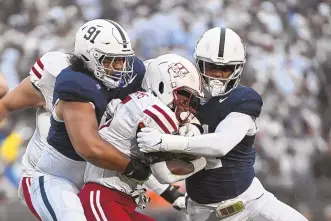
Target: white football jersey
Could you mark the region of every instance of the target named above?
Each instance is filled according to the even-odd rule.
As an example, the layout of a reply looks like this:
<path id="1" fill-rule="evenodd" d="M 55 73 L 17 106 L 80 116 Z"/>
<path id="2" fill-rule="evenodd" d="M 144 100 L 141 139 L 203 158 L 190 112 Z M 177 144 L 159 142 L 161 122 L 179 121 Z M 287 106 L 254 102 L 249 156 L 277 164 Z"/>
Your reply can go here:
<path id="1" fill-rule="evenodd" d="M 42 94 L 46 102 L 46 110 L 42 108 L 38 108 L 36 115 L 36 128 L 34 133 L 29 142 L 25 153 L 22 158 L 22 165 L 23 163 L 22 174 L 24 176 L 31 176 L 42 151 L 46 146 L 48 133 L 50 126 L 50 113 L 52 108 L 53 94 L 56 78 L 61 71 L 69 66 L 69 60 L 68 62 L 69 55 L 58 51 L 53 51 L 45 54 L 40 58 L 37 61 L 33 66 L 30 71 L 30 78 L 31 82 Z"/>
<path id="2" fill-rule="evenodd" d="M 139 127 L 143 127 L 146 126 L 158 129 L 161 133 L 174 133 L 178 131 L 178 122 L 174 113 L 163 103 L 157 98 L 150 93 L 140 91 L 130 95 L 120 103 L 117 107 L 113 118 L 100 127 L 99 131 L 102 138 L 103 138 L 129 157 L 144 160 L 144 156 L 142 152 L 140 152 L 137 144 L 136 137 Z M 100 168 L 88 163 L 85 173 L 85 182 L 94 182 L 129 194 L 137 186 L 136 182 L 124 176 L 118 172 Z"/>

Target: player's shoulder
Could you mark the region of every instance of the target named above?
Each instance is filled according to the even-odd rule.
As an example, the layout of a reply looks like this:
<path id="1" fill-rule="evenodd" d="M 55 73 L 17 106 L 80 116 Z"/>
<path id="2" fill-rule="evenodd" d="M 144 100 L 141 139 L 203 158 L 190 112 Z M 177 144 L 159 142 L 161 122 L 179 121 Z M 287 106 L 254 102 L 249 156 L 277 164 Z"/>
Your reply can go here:
<path id="1" fill-rule="evenodd" d="M 232 91 L 229 95 L 229 99 L 234 100 L 232 101 L 239 102 L 245 100 L 260 100 L 262 103 L 262 99 L 259 93 L 252 88 L 250 87 L 240 85 Z"/>
<path id="2" fill-rule="evenodd" d="M 68 67 L 62 70 L 58 76 L 57 81 L 59 83 L 69 83 L 78 84 L 82 86 L 86 86 L 95 85 L 100 83 L 100 87 L 101 86 L 101 82 L 100 82 L 95 78 L 92 75 L 92 73 L 85 73 L 78 71 L 73 70 L 71 66 L 68 66 Z"/>
<path id="3" fill-rule="evenodd" d="M 256 117 L 260 115 L 263 104 L 262 98 L 261 97 L 257 91 L 250 87 L 242 86 L 240 85 L 229 94 L 227 103 L 230 105 L 231 111 L 232 112 L 238 112 L 250 115 Z"/>
<path id="4" fill-rule="evenodd" d="M 52 51 L 46 53 L 39 58 L 40 62 L 43 67 L 44 71 L 46 71 L 50 74 L 55 77 L 64 69 L 69 66 L 69 54 L 58 51 Z"/>
<path id="5" fill-rule="evenodd" d="M 30 71 L 30 79 L 33 84 L 37 85 L 39 83 L 37 82 L 42 82 L 46 83 L 52 79 L 56 78 L 62 70 L 69 66 L 69 60 L 68 62 L 69 55 L 62 52 L 56 51 L 51 51 L 41 56 L 35 63 L 32 67 Z"/>
<path id="6" fill-rule="evenodd" d="M 56 78 L 55 91 L 59 96 L 60 99 L 65 100 L 89 101 L 93 102 L 100 99 L 100 94 L 106 96 L 106 90 L 102 83 L 89 74 L 76 71 L 72 70 L 71 66 L 70 66 L 63 70 L 62 70 L 58 77 Z"/>
<path id="7" fill-rule="evenodd" d="M 144 91 L 137 91 L 135 92 L 130 94 L 121 102 L 124 104 L 134 104 L 136 107 L 136 109 L 142 111 L 150 106 L 155 103 L 155 96 L 148 92 Z"/>

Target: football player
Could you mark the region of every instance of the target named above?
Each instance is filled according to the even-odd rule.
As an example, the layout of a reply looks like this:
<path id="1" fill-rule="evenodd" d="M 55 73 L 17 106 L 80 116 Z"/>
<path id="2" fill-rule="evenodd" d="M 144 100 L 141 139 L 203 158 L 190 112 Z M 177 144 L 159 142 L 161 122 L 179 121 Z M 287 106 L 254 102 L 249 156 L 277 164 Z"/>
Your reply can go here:
<path id="1" fill-rule="evenodd" d="M 84 102 L 84 97 L 78 96 L 84 94 L 75 94 L 75 90 L 81 86 L 80 89 L 87 90 L 83 92 L 91 92 L 95 87 L 95 90 L 101 90 L 100 94 L 101 100 L 106 97 L 102 97 L 103 93 L 105 92 L 109 93 L 109 99 L 113 96 L 121 97 L 136 90 L 136 87 L 141 84 L 142 77 L 145 70 L 143 64 L 137 59 L 132 56 L 127 55 L 133 53 L 130 47 L 130 44 L 126 34 L 127 33 L 123 33 L 123 29 L 117 24 L 111 21 L 106 21 L 104 20 L 100 21 L 95 20 L 91 27 L 91 25 L 85 30 L 85 34 L 82 33 L 82 29 L 84 29 L 90 24 L 88 23 L 78 31 L 76 45 L 75 56 L 70 56 L 70 62 L 71 67 L 66 69 L 63 71 L 61 70 L 69 66 L 61 66 L 57 61 L 58 57 L 53 57 L 49 63 L 52 63 L 52 67 L 53 77 L 61 72 L 66 73 L 72 77 L 73 77 L 72 72 L 67 70 L 74 68 L 79 69 L 81 65 L 85 64 L 77 57 L 82 56 L 87 59 L 92 58 L 97 54 L 96 50 L 101 49 L 100 56 L 98 61 L 91 59 L 90 64 L 96 65 L 95 70 L 96 79 L 101 79 L 99 80 L 94 80 L 93 73 L 91 76 L 85 75 L 91 79 L 93 87 L 89 88 L 89 82 L 84 82 L 78 77 L 76 80 L 77 86 L 71 80 L 72 86 L 69 90 L 65 91 L 68 94 L 72 92 L 72 100 L 74 104 L 74 99 L 76 96 L 79 101 Z M 43 205 L 39 204 L 37 205 L 41 207 L 44 206 L 44 208 L 40 208 L 46 213 L 47 211 L 44 210 L 51 208 L 50 211 L 51 211 L 48 215 L 42 214 L 42 220 L 50 220 L 54 218 L 56 220 L 65 220 L 69 219 L 80 220 L 85 220 L 84 216 L 83 211 L 76 211 L 79 206 L 75 203 L 80 202 L 76 195 L 77 200 L 74 199 L 70 201 L 71 194 L 63 195 L 63 197 L 56 201 L 55 211 L 57 212 L 55 217 L 51 207 L 54 200 L 49 203 L 49 199 L 53 199 L 55 195 L 51 195 L 49 198 L 45 198 L 46 195 L 43 195 L 43 199 L 48 200 L 48 202 L 45 201 Z M 41 79 L 45 77 L 42 74 L 44 69 L 48 69 L 45 62 L 44 64 L 41 58 L 32 69 L 37 78 Z M 22 107 L 27 96 L 28 98 L 33 99 L 35 98 L 28 93 L 26 93 L 24 98 L 17 96 L 18 101 L 16 105 Z M 135 172 L 135 170 L 132 166 L 132 162 L 130 160 L 129 166 L 121 170 L 127 169 L 126 172 L 130 172 L 132 176 L 139 176 L 139 173 Z M 36 84 L 40 84 L 41 88 L 35 85 L 34 86 L 44 94 L 44 92 L 48 93 L 47 89 L 42 88 L 48 86 L 43 84 L 46 82 L 47 75 L 44 81 L 38 82 Z M 107 144 L 106 153 L 110 155 L 114 154 L 114 157 L 121 157 L 121 152 L 116 152 L 116 148 L 114 153 L 110 147 L 109 149 L 109 144 L 105 143 Z M 35 194 L 36 190 L 42 189 L 43 193 L 47 193 L 47 188 L 45 192 L 46 180 L 45 183 L 40 182 L 41 185 L 35 188 L 34 192 Z M 111 74 L 113 69 L 120 69 L 118 70 L 113 71 L 113 77 L 110 77 L 102 75 L 106 71 L 101 67 L 108 67 L 107 74 Z M 27 78 L 25 82 L 20 89 L 24 89 L 24 87 L 32 87 L 32 86 Z M 111 82 L 114 86 L 115 90 L 109 90 L 105 89 L 104 85 L 107 85 L 107 88 L 111 86 L 105 82 Z M 5 107 L 2 113 L 13 110 L 13 106 L 9 106 Z M 78 51 L 79 49 L 84 50 L 84 46 L 87 53 L 91 53 L 90 56 L 85 54 L 85 56 Z M 68 191 L 64 186 L 63 192 L 59 192 L 59 197 L 62 193 L 67 193 L 71 190 L 75 191 L 74 187 Z M 132 68 L 133 60 L 135 60 L 134 65 L 138 66 L 138 71 L 137 68 L 133 74 Z M 145 172 L 143 170 L 140 175 L 148 176 L 147 167 L 143 167 L 142 169 L 146 168 Z M 124 166 L 124 162 L 120 160 L 113 163 L 116 167 L 116 164 L 120 164 L 120 166 Z M 54 151 L 53 147 L 46 143 L 47 148 L 53 148 L 49 151 Z M 65 198 L 66 204 L 61 204 L 60 200 Z M 123 57 L 121 50 L 125 47 L 127 51 L 123 53 Z M 93 145 L 97 143 L 95 138 L 93 142 L 88 145 Z M 100 43 L 101 44 L 105 45 L 108 49 L 100 47 Z M 122 158 L 129 162 L 129 161 L 125 155 L 123 155 Z M 57 132 L 56 136 L 60 134 L 60 138 L 65 135 Z M 27 182 L 22 182 L 22 184 L 29 183 L 31 182 L 30 178 Z M 36 105 L 41 105 L 43 98 L 39 99 L 40 103 Z M 89 42 L 84 45 L 83 39 Z M 131 87 L 124 88 L 128 83 Z M 99 107 L 95 109 L 98 111 L 103 107 Z M 56 172 L 56 165 L 52 169 Z M 103 114 L 103 112 L 98 112 L 97 115 Z M 94 30 L 97 26 L 100 30 Z M 108 160 L 112 163 L 112 157 Z M 92 100 L 88 100 L 92 103 L 95 102 Z M 83 83 L 83 86 L 78 83 L 77 82 Z M 113 52 L 117 52 L 118 53 L 108 54 Z M 51 98 L 53 94 L 50 91 Z M 49 160 L 52 160 L 52 157 L 49 157 Z M 121 88 L 124 87 L 120 90 L 115 88 Z M 64 209 L 59 207 L 63 206 L 64 205 Z M 95 47 L 91 44 L 95 43 Z M 70 83 L 70 79 L 66 82 Z M 37 96 L 41 96 L 37 92 Z M 92 116 L 96 116 L 95 112 Z M 89 128 L 85 128 L 86 132 Z M 139 179 L 142 177 L 134 177 Z M 68 214 L 69 218 L 65 216 Z M 109 50 L 110 47 L 113 51 Z M 104 103 L 107 104 L 108 100 Z M 101 59 L 103 55 L 104 59 Z M 82 109 L 80 112 L 84 112 Z M 70 169 L 66 170 L 70 172 Z M 55 95 L 54 97 L 58 96 L 59 95 Z M 146 173 L 146 175 L 142 174 L 143 173 Z M 107 54 L 102 54 L 105 52 Z M 132 70 L 127 70 L 130 68 Z M 45 97 L 46 101 L 48 99 Z M 83 171 L 84 173 L 85 165 Z M 68 207 L 69 209 L 65 211 Z M 74 215 L 77 214 L 77 217 Z M 105 51 L 101 51 L 105 49 Z M 53 80 L 55 81 L 55 77 Z M 64 82 L 62 86 L 65 84 Z M 88 94 L 93 96 L 92 94 Z M 139 161 L 137 164 L 139 165 Z M 81 212 L 81 214 L 77 213 Z M 100 103 L 96 104 L 99 105 Z M 42 170 L 39 171 L 43 172 Z M 58 207 L 56 206 L 61 205 Z"/>
<path id="2" fill-rule="evenodd" d="M 199 73 L 193 64 L 186 59 L 177 55 L 171 54 L 167 54 L 154 59 L 148 66 L 142 87 L 150 92 L 139 91 L 130 95 L 121 102 L 117 107 L 113 117 L 101 127 L 100 132 L 101 136 L 106 140 L 111 143 L 122 152 L 131 158 L 140 159 L 152 163 L 151 168 L 154 176 L 162 183 L 171 183 L 182 180 L 191 175 L 204 168 L 206 162 L 205 159 L 200 157 L 187 162 L 179 159 L 172 159 L 177 156 L 161 156 L 168 154 L 162 153 L 159 159 L 155 156 L 144 156 L 137 146 L 136 137 L 137 131 L 146 126 L 155 128 L 162 133 L 171 134 L 178 133 L 179 123 L 185 123 L 188 118 L 181 118 L 181 112 L 189 113 L 188 115 L 194 114 L 199 101 L 197 97 L 202 95 Z M 112 170 L 102 169 L 88 162 L 85 174 L 85 181 L 87 182 L 79 194 L 86 216 L 89 221 L 105 220 L 120 221 L 136 221 L 153 220 L 135 211 L 137 204 L 139 208 L 144 208 L 146 201 L 143 195 L 145 190 L 139 188 L 137 180 L 129 179 L 118 172 Z"/>
<path id="3" fill-rule="evenodd" d="M 30 70 L 30 76 L 26 77 L 16 88 L 6 94 L 0 101 L 0 122 L 12 112 L 18 110 L 35 107 L 38 108 L 36 112 L 36 129 L 27 146 L 25 153 L 22 158 L 22 166 L 21 179 L 18 191 L 19 197 L 25 200 L 26 203 L 31 212 L 40 220 L 41 220 L 32 205 L 30 197 L 29 188 L 34 169 L 43 149 L 45 148 L 47 142 L 46 140 L 50 125 L 50 114 L 52 107 L 53 91 L 56 77 L 61 70 L 69 66 L 68 59 L 70 55 L 57 51 L 45 53 L 41 58 L 40 57 Z"/>
<path id="4" fill-rule="evenodd" d="M 18 191 L 20 198 L 24 199 L 31 212 L 41 221 L 32 204 L 29 191 L 32 179 L 32 176 L 43 149 L 47 147 L 47 137 L 50 125 L 50 120 L 55 82 L 57 76 L 61 71 L 69 66 L 70 53 L 68 54 L 56 51 L 45 53 L 41 58 L 40 57 L 30 70 L 30 76 L 24 79 L 19 85 L 0 100 L 0 122 L 12 112 L 28 108 L 37 107 L 36 118 L 36 129 L 28 144 L 26 151 L 22 158 L 22 176 Z M 151 184 L 150 187 L 164 198 L 172 204 L 182 194 L 170 185 L 159 184 L 156 180 L 151 187 Z M 133 67 L 134 70 L 141 69 L 141 62 L 137 57 Z M 125 93 L 119 93 L 120 97 L 124 97 Z M 141 78 L 137 83 L 141 84 Z M 7 83 L 4 81 L 0 81 L 2 83 Z M 122 91 L 127 89 L 123 88 Z M 0 90 L 2 87 L 0 84 Z"/>
<path id="5" fill-rule="evenodd" d="M 186 187 L 189 198 L 187 208 L 190 220 L 196 221 L 233 220 L 269 220 L 280 221 L 294 220 L 301 221 L 306 220 L 302 215 L 292 208 L 281 202 L 271 193 L 265 190 L 255 174 L 254 168 L 255 156 L 254 142 L 257 131 L 256 120 L 260 114 L 263 103 L 259 94 L 251 88 L 239 85 L 241 75 L 246 59 L 245 48 L 239 36 L 229 28 L 213 28 L 204 33 L 196 45 L 194 56 L 204 82 L 204 90 L 206 98 L 201 100 L 201 105 L 196 116 L 201 123 L 205 134 L 198 136 L 188 137 L 163 134 L 153 128 L 143 128 L 137 135 L 140 149 L 144 152 L 165 151 L 184 153 L 207 157 L 207 163 L 206 168 L 186 179 Z M 187 133 L 200 135 L 195 125 L 189 124 L 187 128 Z"/>

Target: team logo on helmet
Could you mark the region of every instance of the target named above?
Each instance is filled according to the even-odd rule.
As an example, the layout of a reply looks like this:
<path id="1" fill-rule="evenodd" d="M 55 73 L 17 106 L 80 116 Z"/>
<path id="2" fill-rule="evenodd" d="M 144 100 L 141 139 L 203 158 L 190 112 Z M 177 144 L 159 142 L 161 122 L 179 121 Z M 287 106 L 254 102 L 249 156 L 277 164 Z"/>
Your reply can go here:
<path id="1" fill-rule="evenodd" d="M 177 77 L 184 78 L 186 74 L 190 73 L 187 69 L 182 63 L 178 62 L 179 63 L 173 63 L 169 65 L 168 72 L 169 74 L 173 73 L 174 78 L 179 78 Z"/>

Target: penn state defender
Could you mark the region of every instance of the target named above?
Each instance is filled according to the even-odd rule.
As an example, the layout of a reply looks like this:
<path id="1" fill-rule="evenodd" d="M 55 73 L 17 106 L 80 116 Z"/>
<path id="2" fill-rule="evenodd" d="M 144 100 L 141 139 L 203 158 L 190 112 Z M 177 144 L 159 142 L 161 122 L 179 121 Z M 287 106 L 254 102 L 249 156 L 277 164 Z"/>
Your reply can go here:
<path id="1" fill-rule="evenodd" d="M 32 67 L 29 73 L 30 75 L 23 80 L 16 88 L 6 94 L 0 101 L 0 122 L 11 113 L 18 110 L 37 107 L 36 116 L 36 129 L 27 146 L 27 148 L 22 158 L 22 169 L 20 185 L 19 184 L 18 193 L 19 197 L 24 200 L 32 213 L 40 220 L 38 215 L 33 207 L 31 200 L 29 191 L 33 173 L 36 165 L 44 148 L 46 148 L 47 140 L 46 141 L 50 125 L 50 120 L 55 82 L 57 76 L 61 71 L 69 66 L 69 62 L 70 54 L 63 53 L 58 51 L 51 51 L 41 56 Z M 148 187 L 153 188 L 151 189 L 171 203 L 178 199 L 182 194 L 175 188 L 170 185 L 161 184 L 155 180 L 150 178 L 147 183 L 151 183 Z M 7 91 L 6 82 L 4 78 L 0 83 L 0 94 Z"/>
<path id="2" fill-rule="evenodd" d="M 121 98 L 139 89 L 145 70 L 143 63 L 135 58 L 128 35 L 121 26 L 110 20 L 97 19 L 85 23 L 78 31 L 76 35 L 74 54 L 69 58 L 70 66 L 60 72 L 56 79 L 53 97 L 51 124 L 47 139 L 48 144 L 37 163 L 30 190 L 32 203 L 42 220 L 86 220 L 84 213 L 77 194 L 84 183 L 84 173 L 87 160 L 96 166 L 120 172 L 130 178 L 145 180 L 149 175 L 149 167 L 140 161 L 129 158 L 100 137 L 98 128 L 109 101 L 115 98 Z"/>
<path id="3" fill-rule="evenodd" d="M 187 128 L 187 133 L 199 135 L 194 137 L 178 136 L 163 134 L 151 128 L 143 128 L 138 135 L 139 146 L 143 152 L 163 151 L 180 152 L 207 157 L 207 165 L 205 169 L 186 179 L 186 187 L 189 198 L 187 210 L 191 221 L 239 220 L 250 220 L 299 221 L 306 220 L 300 213 L 278 200 L 274 195 L 264 189 L 260 181 L 256 178 L 253 166 L 255 161 L 255 150 L 253 146 L 257 130 L 256 121 L 260 114 L 262 105 L 262 100 L 259 94 L 251 88 L 243 86 L 238 86 L 245 61 L 245 48 L 239 36 L 229 28 L 213 28 L 204 33 L 196 45 L 195 54 L 195 59 L 204 80 L 206 99 L 201 100 L 202 105 L 198 111 L 197 116 L 206 134 L 200 135 L 196 126 L 191 124 Z"/>

